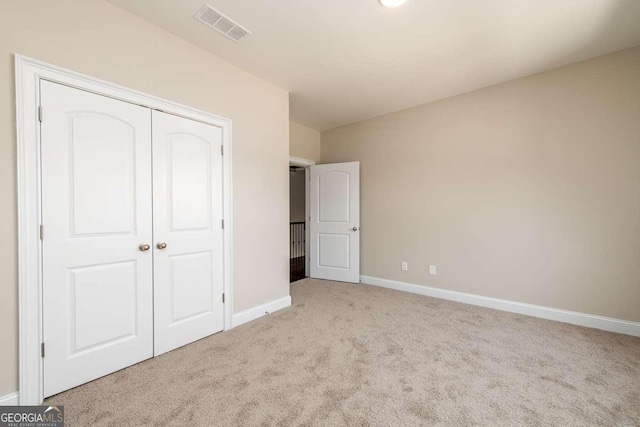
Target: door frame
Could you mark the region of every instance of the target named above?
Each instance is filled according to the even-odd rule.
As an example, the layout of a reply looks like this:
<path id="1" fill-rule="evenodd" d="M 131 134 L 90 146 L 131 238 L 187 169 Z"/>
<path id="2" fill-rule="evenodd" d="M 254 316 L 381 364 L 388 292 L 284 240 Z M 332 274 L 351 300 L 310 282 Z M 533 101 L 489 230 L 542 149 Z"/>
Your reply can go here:
<path id="1" fill-rule="evenodd" d="M 37 405 L 43 401 L 44 391 L 43 384 L 44 376 L 41 346 L 43 335 L 42 267 L 40 229 L 41 220 L 40 131 L 40 96 L 39 85 L 41 80 L 46 80 L 193 120 L 220 127 L 223 133 L 223 175 L 224 259 L 223 263 L 225 303 L 224 308 L 224 331 L 232 329 L 233 303 L 233 240 L 232 153 L 232 120 L 212 114 L 53 65 L 24 56 L 15 53 L 15 70 L 17 178 L 19 321 L 19 404 L 24 405 Z M 42 115 L 46 121 L 46 105 Z"/>
<path id="2" fill-rule="evenodd" d="M 305 276 L 310 277 L 310 232 L 309 228 L 310 212 L 310 200 L 309 196 L 310 186 L 310 182 L 309 167 L 317 163 L 313 160 L 289 155 L 289 164 L 292 165 L 305 168 Z"/>

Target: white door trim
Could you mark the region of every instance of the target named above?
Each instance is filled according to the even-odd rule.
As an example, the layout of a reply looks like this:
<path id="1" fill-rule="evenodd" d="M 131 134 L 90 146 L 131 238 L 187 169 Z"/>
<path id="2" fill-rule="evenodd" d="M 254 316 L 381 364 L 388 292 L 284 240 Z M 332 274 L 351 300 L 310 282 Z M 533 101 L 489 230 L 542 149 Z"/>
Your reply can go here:
<path id="1" fill-rule="evenodd" d="M 232 184 L 232 124 L 231 120 L 101 80 L 16 54 L 15 59 L 17 164 L 18 226 L 19 333 L 19 371 L 20 403 L 24 405 L 40 404 L 43 399 L 43 364 L 40 355 L 40 345 L 42 341 L 42 295 L 40 223 L 41 219 L 40 194 L 40 129 L 38 115 L 38 108 L 40 104 L 39 82 L 44 79 L 113 98 L 220 127 L 223 131 L 223 155 L 224 253 L 225 330 L 232 329 L 233 287 L 233 227 Z M 44 106 L 43 119 L 46 120 L 46 106 Z"/>
<path id="2" fill-rule="evenodd" d="M 310 229 L 309 231 L 310 199 L 309 195 L 310 189 L 310 183 L 309 166 L 313 166 L 317 163 L 313 160 L 294 156 L 289 156 L 289 164 L 292 165 L 305 168 L 305 243 L 305 276 L 310 277 Z"/>
<path id="3" fill-rule="evenodd" d="M 306 168 L 310 166 L 314 165 L 317 163 L 313 160 L 294 156 L 289 156 L 289 161 L 290 165 L 292 165 Z"/>

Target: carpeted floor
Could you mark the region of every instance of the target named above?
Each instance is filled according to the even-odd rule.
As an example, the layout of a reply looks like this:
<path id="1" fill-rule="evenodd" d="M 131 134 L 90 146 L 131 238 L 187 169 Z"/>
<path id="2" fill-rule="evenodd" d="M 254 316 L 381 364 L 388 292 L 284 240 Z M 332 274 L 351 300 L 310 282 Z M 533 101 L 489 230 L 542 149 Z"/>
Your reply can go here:
<path id="1" fill-rule="evenodd" d="M 513 425 L 640 425 L 640 339 L 369 286 L 306 279 L 292 284 L 293 306 L 228 332 L 219 334 L 50 398 L 48 403 L 65 405 L 68 426 L 123 425 L 251 426 L 262 425 L 488 425 L 492 426 Z"/>

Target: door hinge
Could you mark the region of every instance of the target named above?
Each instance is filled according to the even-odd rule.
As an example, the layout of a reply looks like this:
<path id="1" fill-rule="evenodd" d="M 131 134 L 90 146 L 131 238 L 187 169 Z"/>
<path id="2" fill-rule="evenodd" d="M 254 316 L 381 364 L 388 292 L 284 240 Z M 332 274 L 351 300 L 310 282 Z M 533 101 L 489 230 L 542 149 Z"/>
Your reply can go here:
<path id="1" fill-rule="evenodd" d="M 45 356 L 45 344 L 43 341 L 41 344 L 41 357 L 44 358 Z"/>
<path id="2" fill-rule="evenodd" d="M 221 222 L 221 228 L 224 229 L 224 219 L 222 219 Z"/>
<path id="3" fill-rule="evenodd" d="M 42 106 L 38 106 L 38 118 L 39 122 L 42 122 L 43 120 L 43 111 Z"/>
<path id="4" fill-rule="evenodd" d="M 221 155 L 224 155 L 224 146 L 221 145 L 221 149 L 220 151 Z"/>
<path id="5" fill-rule="evenodd" d="M 225 303 L 225 295 L 226 294 L 222 293 L 222 302 Z"/>
<path id="6" fill-rule="evenodd" d="M 43 225 L 40 225 L 40 240 L 43 240 L 44 236 L 44 229 Z"/>

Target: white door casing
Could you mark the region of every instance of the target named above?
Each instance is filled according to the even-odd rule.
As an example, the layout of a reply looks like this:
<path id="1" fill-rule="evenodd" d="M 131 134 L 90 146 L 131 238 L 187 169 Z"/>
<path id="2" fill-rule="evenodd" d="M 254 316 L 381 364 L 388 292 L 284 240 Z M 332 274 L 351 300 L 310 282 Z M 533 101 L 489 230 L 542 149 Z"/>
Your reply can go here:
<path id="1" fill-rule="evenodd" d="M 359 283 L 360 222 L 359 191 L 359 162 L 350 162 L 334 164 L 316 165 L 310 167 L 310 241 L 310 271 L 311 277 L 323 279 Z"/>
<path id="2" fill-rule="evenodd" d="M 43 319 L 46 354 L 44 361 L 44 396 L 49 396 L 128 366 L 153 356 L 152 267 L 152 250 L 140 251 L 139 244 L 152 244 L 151 151 L 151 110 L 146 108 L 43 80 L 40 87 L 42 104 L 46 105 L 47 117 L 41 126 L 42 182 L 43 266 Z"/>
<path id="3" fill-rule="evenodd" d="M 224 329 L 223 278 L 223 217 L 222 128 L 160 112 L 153 111 L 153 142 L 154 246 L 154 355 L 158 355 L 220 331 Z"/>

